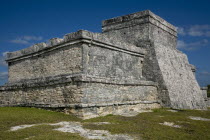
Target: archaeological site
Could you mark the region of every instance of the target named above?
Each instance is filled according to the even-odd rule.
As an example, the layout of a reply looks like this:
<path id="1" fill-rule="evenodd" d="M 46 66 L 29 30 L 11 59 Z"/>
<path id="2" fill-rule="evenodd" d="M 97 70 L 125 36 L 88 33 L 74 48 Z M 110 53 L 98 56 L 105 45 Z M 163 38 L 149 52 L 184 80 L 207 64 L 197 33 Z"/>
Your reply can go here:
<path id="1" fill-rule="evenodd" d="M 83 29 L 73 33 L 67 34 L 62 38 L 51 38 L 48 43 L 42 43 L 36 44 L 28 48 L 7 54 L 8 72 L 9 74 L 8 81 L 5 85 L 0 87 L 0 106 L 16 106 L 33 107 L 63 111 L 67 113 L 72 113 L 81 118 L 89 118 L 122 112 L 135 111 L 139 112 L 143 110 L 164 107 L 169 107 L 175 109 L 206 109 L 206 104 L 201 90 L 194 75 L 195 69 L 193 65 L 189 64 L 187 56 L 177 49 L 177 31 L 175 27 L 160 17 L 148 10 L 139 12 L 106 20 L 102 21 L 102 33 L 94 33 Z"/>

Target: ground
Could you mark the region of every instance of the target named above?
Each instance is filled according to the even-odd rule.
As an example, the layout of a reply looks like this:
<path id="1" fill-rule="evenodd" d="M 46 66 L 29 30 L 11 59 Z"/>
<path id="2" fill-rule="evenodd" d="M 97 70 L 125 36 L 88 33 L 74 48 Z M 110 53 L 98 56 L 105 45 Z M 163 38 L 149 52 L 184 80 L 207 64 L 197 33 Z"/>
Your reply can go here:
<path id="1" fill-rule="evenodd" d="M 97 131 L 98 132 L 104 132 L 104 134 L 100 136 L 105 138 L 106 133 L 110 133 L 111 138 L 122 136 L 122 140 L 124 135 L 130 136 L 127 138 L 123 138 L 126 139 L 131 138 L 139 140 L 140 139 L 160 139 L 162 140 L 167 139 L 175 140 L 179 139 L 181 140 L 186 139 L 195 140 L 199 139 L 206 140 L 210 139 L 210 107 L 207 111 L 197 110 L 177 110 L 179 111 L 164 108 L 160 109 L 156 109 L 151 112 L 140 113 L 139 115 L 131 117 L 118 116 L 110 115 L 104 117 L 100 117 L 86 120 L 82 120 L 77 118 L 72 115 L 67 115 L 62 113 L 49 111 L 33 108 L 11 107 L 2 107 L 0 110 L 0 140 L 21 140 L 25 139 L 34 140 L 63 140 L 67 139 L 76 140 L 82 140 L 87 139 L 86 134 L 91 132 L 95 132 L 98 130 L 108 130 L 106 131 Z M 72 131 L 72 124 L 70 127 L 66 127 L 67 131 L 66 132 L 58 131 L 62 125 L 55 124 L 60 122 L 67 124 L 69 123 L 76 124 L 75 127 L 79 131 Z M 29 126 L 31 123 L 36 125 L 29 127 L 15 130 L 11 131 L 15 126 L 19 126 L 24 125 Z M 91 135 L 96 136 L 96 133 Z"/>

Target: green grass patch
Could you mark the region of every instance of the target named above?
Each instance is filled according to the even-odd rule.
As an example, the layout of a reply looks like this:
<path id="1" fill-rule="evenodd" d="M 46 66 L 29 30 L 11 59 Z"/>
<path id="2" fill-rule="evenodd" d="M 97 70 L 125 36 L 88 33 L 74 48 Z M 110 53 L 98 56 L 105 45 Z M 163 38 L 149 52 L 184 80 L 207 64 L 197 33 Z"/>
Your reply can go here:
<path id="1" fill-rule="evenodd" d="M 94 125 L 90 123 L 88 123 L 84 124 L 85 127 L 91 129 L 96 129 L 107 130 L 115 134 L 116 133 L 126 133 L 135 137 L 140 137 L 144 139 L 155 140 L 159 139 L 164 140 L 184 140 L 182 139 L 196 140 L 200 139 L 205 140 L 209 140 L 210 138 L 210 122 L 202 121 L 198 121 L 192 120 L 187 117 L 192 116 L 196 116 L 210 119 L 210 111 L 186 110 L 182 110 L 178 112 L 170 112 L 166 110 L 168 109 L 155 109 L 154 112 L 142 113 L 137 116 L 133 117 L 113 116 L 108 116 L 85 120 L 85 122 L 110 122 L 113 124 L 98 126 L 100 125 Z M 181 127 L 183 128 L 177 128 L 161 125 L 158 123 L 163 123 L 165 122 L 173 122 L 177 125 L 183 126 Z"/>
<path id="2" fill-rule="evenodd" d="M 16 131 L 9 132 L 11 131 L 7 131 L 3 133 L 2 133 L 0 138 L 3 140 L 22 140 L 27 138 L 31 140 L 70 140 L 68 139 L 77 140 L 83 140 L 85 139 L 76 134 L 66 133 L 61 132 L 53 130 L 55 128 L 59 126 L 40 125 L 38 126 L 36 126 L 25 129 L 21 129 Z"/>
<path id="3" fill-rule="evenodd" d="M 55 123 L 63 121 L 79 121 L 81 120 L 72 115 L 67 115 L 63 113 L 57 112 L 48 111 L 40 109 L 33 108 L 19 107 L 1 107 L 0 110 L 0 140 L 22 140 L 26 138 L 30 138 L 30 140 L 58 140 L 73 139 L 78 140 L 83 139 L 83 138 L 76 134 L 64 133 L 56 131 L 53 130 L 54 126 L 44 125 L 35 126 L 30 128 L 23 129 L 16 131 L 10 132 L 12 131 L 8 131 L 12 126 L 16 126 L 28 124 L 52 123 Z"/>
<path id="4" fill-rule="evenodd" d="M 60 126 L 41 125 L 35 126 L 28 128 L 22 129 L 15 131 L 8 131 L 13 126 L 28 124 L 53 123 L 64 121 L 74 121 L 81 122 L 85 128 L 89 129 L 98 130 L 107 130 L 114 134 L 127 134 L 134 137 L 138 139 L 140 137 L 144 139 L 155 140 L 159 139 L 164 140 L 184 140 L 182 139 L 196 140 L 200 139 L 205 140 L 210 140 L 210 121 L 199 121 L 189 119 L 189 116 L 193 116 L 206 118 L 210 119 L 210 110 L 205 111 L 197 110 L 182 110 L 177 112 L 173 112 L 167 111 L 169 109 L 156 109 L 151 112 L 146 113 L 142 113 L 134 117 L 127 117 L 111 115 L 86 120 L 82 120 L 77 118 L 72 115 L 67 115 L 63 113 L 48 111 L 40 109 L 33 108 L 11 107 L 2 107 L 0 110 L 0 140 L 21 140 L 27 138 L 31 140 L 81 140 L 86 139 L 76 134 L 66 133 L 52 130 Z M 172 122 L 176 124 L 181 126 L 181 128 L 177 128 L 161 125 L 158 123 L 163 123 L 166 122 Z M 100 125 L 94 124 L 91 122 L 109 122 L 112 124 L 106 124 Z"/>

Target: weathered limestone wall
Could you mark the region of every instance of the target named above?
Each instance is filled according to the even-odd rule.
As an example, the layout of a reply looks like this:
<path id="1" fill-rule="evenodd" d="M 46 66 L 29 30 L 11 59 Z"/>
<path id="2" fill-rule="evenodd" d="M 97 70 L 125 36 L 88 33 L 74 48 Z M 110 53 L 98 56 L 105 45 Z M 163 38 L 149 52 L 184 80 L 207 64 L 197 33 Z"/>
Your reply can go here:
<path id="1" fill-rule="evenodd" d="M 210 97 L 207 97 L 207 93 L 208 87 L 201 87 L 201 91 L 204 99 L 207 106 L 208 107 L 210 107 Z"/>
<path id="2" fill-rule="evenodd" d="M 165 106 L 170 106 L 170 101 L 167 89 L 159 66 L 156 57 L 156 52 L 154 48 L 154 43 L 150 38 L 150 24 L 149 11 L 145 11 L 137 13 L 136 13 L 129 15 L 115 18 L 103 21 L 103 34 L 104 34 L 110 38 L 115 37 L 116 40 L 120 40 L 122 42 L 127 42 L 140 48 L 143 48 L 147 50 L 147 52 L 144 58 L 143 66 L 142 72 L 144 73 L 142 75 L 148 80 L 150 80 L 158 83 L 159 89 L 159 97 L 162 102 Z"/>
<path id="3" fill-rule="evenodd" d="M 33 79 L 46 77 L 62 75 L 63 74 L 71 74 L 78 73 L 82 71 L 82 49 L 81 44 L 75 44 L 77 45 L 66 46 L 66 47 L 51 51 L 47 51 L 41 54 L 33 56 L 33 55 L 26 59 L 21 59 L 10 63 L 9 70 L 9 81 L 10 83 L 14 82 L 18 82 L 22 80 Z"/>
<path id="4" fill-rule="evenodd" d="M 146 81 L 142 74 L 142 66 L 144 59 L 145 49 L 126 43 L 109 39 L 108 37 L 101 34 L 85 31 L 81 31 L 65 35 L 63 39 L 51 39 L 49 44 L 42 43 L 23 50 L 11 53 L 8 54 L 7 62 L 9 63 L 9 75 L 11 76 L 8 84 L 3 87 L 0 87 L 0 106 L 28 106 L 48 108 L 65 108 L 65 112 L 70 112 L 82 118 L 89 118 L 101 115 L 105 115 L 123 111 L 149 109 L 161 107 L 157 95 L 157 84 L 151 81 Z"/>
<path id="5" fill-rule="evenodd" d="M 88 48 L 87 61 L 87 65 L 86 70 L 87 68 L 87 74 L 90 75 L 97 77 L 103 77 L 122 80 L 124 79 L 127 80 L 136 80 L 140 81 L 142 78 L 142 69 L 143 57 L 140 55 L 136 53 L 136 54 L 126 51 L 123 52 L 106 48 L 100 47 L 93 45 L 92 46 Z"/>
<path id="6" fill-rule="evenodd" d="M 159 108 L 161 107 L 159 103 L 153 102 L 149 102 L 135 103 L 136 102 L 132 103 L 122 104 L 106 105 L 93 107 L 82 108 L 66 110 L 66 113 L 71 112 L 72 114 L 72 111 L 75 115 L 84 119 L 94 118 L 95 117 L 99 117 L 111 114 L 117 115 L 126 113 L 129 114 L 129 112 L 141 112 L 153 109 Z"/>
<path id="7" fill-rule="evenodd" d="M 206 102 L 207 107 L 210 107 L 210 98 L 208 98 L 207 97 Z"/>
<path id="8" fill-rule="evenodd" d="M 81 103 L 81 98 L 82 94 L 81 90 L 79 86 L 70 82 L 71 83 L 60 83 L 49 85 L 44 84 L 42 85 L 36 84 L 32 86 L 25 84 L 27 85 L 22 86 L 0 87 L 0 106 L 22 106 L 43 107 L 64 107 L 67 105 L 72 104 L 76 104 Z"/>
<path id="9" fill-rule="evenodd" d="M 204 98 L 203 97 L 201 91 L 200 93 L 200 88 L 190 67 L 188 61 L 187 56 L 180 52 L 174 49 L 168 49 L 167 47 L 163 46 L 159 46 L 156 50 L 157 57 L 159 66 L 161 71 L 167 88 L 169 92 L 170 102 L 171 100 L 171 107 L 179 109 L 184 108 L 189 109 L 198 108 L 202 109 L 205 108 Z"/>
<path id="10" fill-rule="evenodd" d="M 43 79 L 47 77 L 53 77 L 63 75 L 68 75 L 82 73 L 96 77 L 107 77 L 115 79 L 116 78 L 120 79 L 125 78 L 132 80 L 141 80 L 142 74 L 142 68 L 143 58 L 145 53 L 145 49 L 139 49 L 138 47 L 117 41 L 113 42 L 111 39 L 111 41 L 105 36 L 101 34 L 80 30 L 80 31 L 73 33 L 65 35 L 63 40 L 59 38 L 59 42 L 53 46 L 48 44 L 40 43 L 42 45 L 35 45 L 29 48 L 24 49 L 16 52 L 9 53 L 7 60 L 9 64 L 9 83 L 26 82 L 26 80 L 37 79 Z M 55 39 L 51 39 L 51 43 L 54 44 L 55 43 Z"/>
<path id="11" fill-rule="evenodd" d="M 24 106 L 57 109 L 61 108 L 65 110 L 65 112 L 69 112 L 73 113 L 78 116 L 85 119 L 95 117 L 102 115 L 112 114 L 125 111 L 134 110 L 139 111 L 145 109 L 159 108 L 160 106 L 159 102 L 157 99 L 157 87 L 155 83 L 151 82 L 142 82 L 138 85 L 131 83 L 123 84 L 109 83 L 97 81 L 92 81 L 81 75 L 82 76 L 73 77 L 66 79 L 61 79 L 57 82 L 53 81 L 35 83 L 31 84 L 27 84 L 27 83 L 14 86 L 6 86 L 0 88 L 0 106 Z"/>
<path id="12" fill-rule="evenodd" d="M 77 105 L 79 104 L 83 104 L 91 106 L 104 106 L 105 103 L 111 105 L 120 103 L 121 104 L 125 104 L 128 102 L 135 102 L 137 103 L 143 101 L 158 102 L 157 97 L 157 88 L 154 82 L 142 82 L 137 85 L 132 83 L 122 84 L 106 83 L 106 81 L 102 82 L 98 81 L 91 81 L 84 78 L 80 79 L 80 77 L 71 77 L 70 80 L 68 79 L 58 81 L 57 83 L 48 81 L 48 83 L 41 83 L 28 84 L 12 86 L 2 86 L 0 89 L 0 105 L 7 106 L 7 105 L 12 106 L 21 106 L 21 105 L 25 106 L 56 107 L 67 107 L 73 104 Z M 72 80 L 78 78 L 80 80 Z"/>
<path id="13" fill-rule="evenodd" d="M 201 91 L 204 99 L 207 98 L 207 93 L 208 87 L 201 87 Z"/>
<path id="14" fill-rule="evenodd" d="M 132 101 L 134 102 L 143 101 L 148 101 L 153 102 L 151 101 L 157 102 L 157 87 L 153 85 L 131 85 L 127 84 L 123 85 L 117 85 L 105 83 L 87 83 L 85 84 L 84 84 L 82 89 L 83 93 L 82 103 L 87 104 L 109 104 L 120 103 L 124 103 Z"/>
<path id="15" fill-rule="evenodd" d="M 173 35 L 168 32 L 167 32 L 160 28 L 158 28 L 154 25 L 151 24 L 150 34 L 150 38 L 155 41 L 154 42 L 154 46 L 156 54 L 156 58 L 166 86 L 169 93 L 170 101 L 173 108 L 181 109 L 182 108 L 190 109 L 197 108 L 201 109 L 205 108 L 205 103 L 199 86 L 192 71 L 191 66 L 186 55 L 176 49 L 176 36 Z"/>
<path id="16" fill-rule="evenodd" d="M 133 44 L 139 47 L 143 47 L 147 49 L 148 54 L 146 54 L 145 59 L 143 66 L 143 74 L 147 79 L 153 81 L 158 82 L 160 88 L 159 91 L 159 96 L 165 106 L 169 106 L 173 108 L 182 109 L 202 109 L 206 108 L 206 106 L 199 87 L 187 58 L 185 54 L 182 53 L 176 49 L 176 41 L 177 35 L 175 27 L 156 15 L 149 11 L 145 11 L 136 13 L 125 16 L 114 18 L 103 22 L 103 33 L 110 37 L 115 35 L 119 40 L 128 42 Z"/>

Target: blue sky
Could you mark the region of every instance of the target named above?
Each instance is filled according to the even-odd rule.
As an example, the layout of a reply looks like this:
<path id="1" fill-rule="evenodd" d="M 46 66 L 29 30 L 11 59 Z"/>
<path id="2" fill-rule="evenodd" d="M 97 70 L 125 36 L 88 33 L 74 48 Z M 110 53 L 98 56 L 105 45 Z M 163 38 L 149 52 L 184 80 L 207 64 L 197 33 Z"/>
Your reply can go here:
<path id="1" fill-rule="evenodd" d="M 0 84 L 7 82 L 7 67 L 3 60 L 5 53 L 22 49 L 30 46 L 35 43 L 44 42 L 51 38 L 57 37 L 61 37 L 68 33 L 83 29 L 95 32 L 101 32 L 101 21 L 105 19 L 128 14 L 149 9 L 169 22 L 177 27 L 179 31 L 178 44 L 178 49 L 186 53 L 191 64 L 195 65 L 197 68 L 197 74 L 196 74 L 198 81 L 201 86 L 205 86 L 210 83 L 210 10 L 209 6 L 210 2 L 209 0 L 204 0 L 200 1 L 196 0 L 124 0 L 108 0 L 104 1 L 96 0 L 0 0 L 0 76 Z"/>

